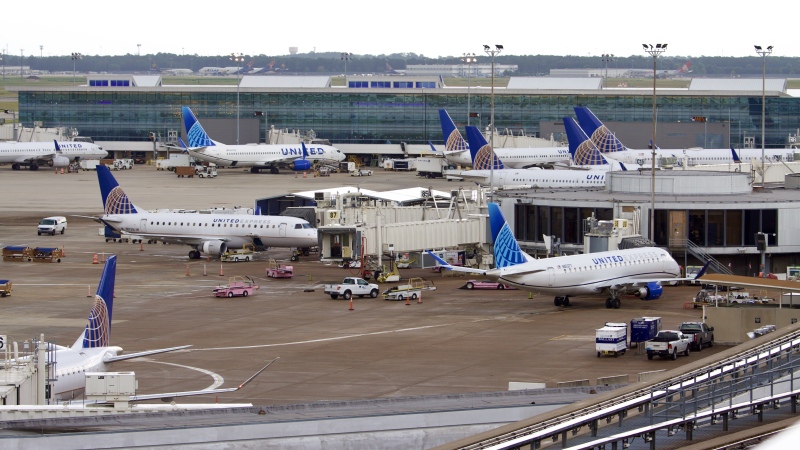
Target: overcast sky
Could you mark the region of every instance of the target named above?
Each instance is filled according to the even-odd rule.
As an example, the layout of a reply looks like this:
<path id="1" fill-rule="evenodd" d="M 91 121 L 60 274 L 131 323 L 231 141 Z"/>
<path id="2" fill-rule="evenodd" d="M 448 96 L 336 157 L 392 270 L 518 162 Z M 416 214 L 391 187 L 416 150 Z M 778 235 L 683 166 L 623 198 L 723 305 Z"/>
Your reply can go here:
<path id="1" fill-rule="evenodd" d="M 222 55 L 238 52 L 248 55 L 285 55 L 293 45 L 301 52 L 348 52 L 354 54 L 416 53 L 430 57 L 459 56 L 468 51 L 484 56 L 483 44 L 503 44 L 504 54 L 597 56 L 606 53 L 622 56 L 643 55 L 642 44 L 669 43 L 667 56 L 757 56 L 752 45 L 775 46 L 773 56 L 800 56 L 796 28 L 790 21 L 791 4 L 768 0 L 745 4 L 680 0 L 664 1 L 523 1 L 458 2 L 409 0 L 371 1 L 213 1 L 201 0 L 190 2 L 142 0 L 72 2 L 41 0 L 34 3 L 7 2 L 0 8 L 0 48 L 12 55 L 59 56 L 77 52 L 89 55 L 110 55 L 167 53 L 209 55 Z"/>

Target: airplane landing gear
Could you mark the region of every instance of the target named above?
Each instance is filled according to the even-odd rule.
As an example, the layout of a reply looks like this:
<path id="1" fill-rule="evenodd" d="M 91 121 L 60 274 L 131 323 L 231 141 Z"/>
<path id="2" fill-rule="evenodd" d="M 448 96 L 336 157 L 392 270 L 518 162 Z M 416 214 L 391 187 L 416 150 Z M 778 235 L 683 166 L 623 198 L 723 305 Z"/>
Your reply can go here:
<path id="1" fill-rule="evenodd" d="M 555 297 L 554 301 L 554 305 L 557 306 L 562 306 L 566 307 L 570 306 L 569 296 L 565 296 L 563 297 Z"/>
<path id="2" fill-rule="evenodd" d="M 188 255 L 189 257 L 189 259 L 200 259 L 201 257 L 201 253 L 197 250 L 191 250 Z"/>
<path id="3" fill-rule="evenodd" d="M 621 305 L 621 302 L 619 298 L 614 298 L 610 297 L 606 299 L 606 308 L 611 309 L 619 309 Z"/>

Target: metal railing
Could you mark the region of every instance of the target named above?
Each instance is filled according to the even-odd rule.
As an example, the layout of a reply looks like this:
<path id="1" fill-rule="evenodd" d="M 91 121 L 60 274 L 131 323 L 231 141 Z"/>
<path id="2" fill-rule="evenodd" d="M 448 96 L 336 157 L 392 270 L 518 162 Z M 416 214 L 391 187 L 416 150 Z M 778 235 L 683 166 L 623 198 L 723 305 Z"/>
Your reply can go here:
<path id="1" fill-rule="evenodd" d="M 711 255 L 707 253 L 704 249 L 688 239 L 673 238 L 669 240 L 669 248 L 681 248 L 702 262 L 710 262 L 709 268 L 715 272 L 720 274 L 733 275 L 732 269 L 720 262 Z"/>

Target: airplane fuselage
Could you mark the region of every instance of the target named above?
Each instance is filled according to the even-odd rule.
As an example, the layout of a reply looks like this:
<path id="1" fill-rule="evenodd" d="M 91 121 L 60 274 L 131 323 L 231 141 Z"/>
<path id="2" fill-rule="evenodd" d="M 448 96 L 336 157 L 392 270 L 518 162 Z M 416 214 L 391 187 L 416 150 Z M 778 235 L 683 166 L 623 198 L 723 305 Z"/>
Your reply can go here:
<path id="1" fill-rule="evenodd" d="M 491 270 L 486 273 L 487 277 L 530 291 L 561 296 L 596 295 L 603 291 L 604 287 L 615 284 L 619 280 L 620 286 L 634 280 L 640 280 L 643 284 L 655 279 L 680 277 L 680 267 L 666 250 L 653 247 L 632 249 L 539 259 L 516 265 Z"/>
<path id="2" fill-rule="evenodd" d="M 158 212 L 152 213 L 118 214 L 104 215 L 102 219 L 121 232 L 143 236 L 150 236 L 167 242 L 184 243 L 195 247 L 209 241 L 224 241 L 228 248 L 240 247 L 245 244 L 253 243 L 257 240 L 264 246 L 308 248 L 318 245 L 317 231 L 305 220 L 289 216 L 269 216 L 255 215 Z"/>
<path id="3" fill-rule="evenodd" d="M 52 384 L 53 401 L 66 401 L 78 398 L 82 395 L 85 385 L 85 373 L 90 372 L 104 372 L 108 370 L 108 366 L 105 362 L 106 358 L 113 357 L 122 352 L 122 348 L 117 346 L 75 349 L 66 347 L 58 347 L 55 354 L 56 360 L 56 379 Z"/>
<path id="4" fill-rule="evenodd" d="M 190 155 L 201 160 L 215 163 L 221 166 L 250 167 L 255 166 L 269 166 L 287 164 L 293 160 L 304 158 L 301 144 L 275 145 L 260 144 L 244 145 L 228 145 L 224 144 L 188 150 Z M 345 160 L 345 155 L 337 148 L 326 145 L 311 145 L 306 146 L 308 153 L 306 159 L 313 161 L 323 161 L 337 162 Z"/>
<path id="5" fill-rule="evenodd" d="M 492 174 L 490 170 L 471 170 L 465 171 L 460 174 L 464 179 L 488 186 L 490 184 L 495 187 L 518 186 L 527 186 L 541 188 L 601 187 L 605 186 L 605 177 L 608 170 L 583 170 L 579 171 L 563 170 L 521 169 L 496 169 Z"/>
<path id="6" fill-rule="evenodd" d="M 524 169 L 522 168 L 556 164 L 561 163 L 565 164 L 569 163 L 570 158 L 569 149 L 565 147 L 543 147 L 541 148 L 495 148 L 494 153 L 507 168 Z M 453 151 L 445 153 L 445 157 L 450 163 L 465 166 L 472 166 L 472 159 L 469 150 L 462 151 Z"/>
<path id="7" fill-rule="evenodd" d="M 736 163 L 730 149 L 656 149 L 656 167 L 661 167 L 659 162 L 666 158 L 674 158 L 676 166 L 690 165 L 729 164 Z M 605 157 L 629 164 L 637 164 L 645 168 L 652 167 L 652 151 L 647 149 L 639 150 L 628 149 L 622 151 L 602 153 Z M 788 152 L 784 149 L 767 149 L 764 153 L 766 162 L 793 161 L 793 154 Z M 736 152 L 742 162 L 749 162 L 754 159 L 760 162 L 761 154 L 761 149 L 741 149 Z"/>
<path id="8" fill-rule="evenodd" d="M 0 143 L 0 163 L 25 164 L 42 164 L 51 161 L 63 161 L 67 163 L 83 159 L 101 159 L 107 156 L 107 152 L 97 145 L 92 143 L 67 141 L 59 142 L 60 152 L 56 152 L 55 145 L 51 140 L 47 142 L 14 142 Z"/>

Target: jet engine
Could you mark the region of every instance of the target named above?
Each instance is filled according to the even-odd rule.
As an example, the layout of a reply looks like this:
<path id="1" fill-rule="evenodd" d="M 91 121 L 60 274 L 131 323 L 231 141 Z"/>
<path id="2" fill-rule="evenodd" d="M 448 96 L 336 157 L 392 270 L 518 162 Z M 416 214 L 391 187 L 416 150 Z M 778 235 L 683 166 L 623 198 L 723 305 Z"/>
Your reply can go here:
<path id="1" fill-rule="evenodd" d="M 51 167 L 68 167 L 70 163 L 70 159 L 66 157 L 58 155 L 53 157 L 54 158 L 48 161 L 48 165 Z"/>
<path id="2" fill-rule="evenodd" d="M 214 255 L 220 255 L 226 252 L 228 248 L 226 243 L 222 241 L 205 241 L 202 245 L 202 252 L 207 254 Z"/>
<path id="3" fill-rule="evenodd" d="M 310 160 L 304 159 L 297 159 L 292 162 L 291 166 L 294 171 L 306 171 L 310 169 L 312 164 Z"/>
<path id="4" fill-rule="evenodd" d="M 640 288 L 633 294 L 643 300 L 655 300 L 661 297 L 663 291 L 663 287 L 659 284 L 655 282 L 651 282 Z"/>

